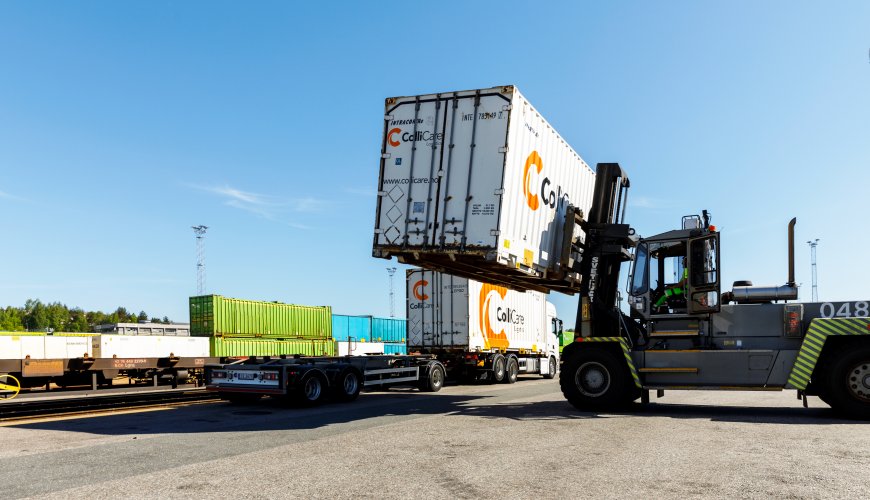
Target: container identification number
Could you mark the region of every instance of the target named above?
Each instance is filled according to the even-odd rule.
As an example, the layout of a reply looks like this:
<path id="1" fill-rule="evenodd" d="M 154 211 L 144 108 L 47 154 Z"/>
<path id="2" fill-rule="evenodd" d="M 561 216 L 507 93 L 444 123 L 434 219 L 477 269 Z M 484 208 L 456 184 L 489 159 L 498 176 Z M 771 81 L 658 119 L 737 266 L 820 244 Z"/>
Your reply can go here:
<path id="1" fill-rule="evenodd" d="M 846 302 L 837 307 L 833 303 L 827 302 L 822 304 L 820 308 L 820 314 L 822 318 L 845 317 L 866 317 L 870 316 L 870 303 L 863 301 L 852 303 Z"/>

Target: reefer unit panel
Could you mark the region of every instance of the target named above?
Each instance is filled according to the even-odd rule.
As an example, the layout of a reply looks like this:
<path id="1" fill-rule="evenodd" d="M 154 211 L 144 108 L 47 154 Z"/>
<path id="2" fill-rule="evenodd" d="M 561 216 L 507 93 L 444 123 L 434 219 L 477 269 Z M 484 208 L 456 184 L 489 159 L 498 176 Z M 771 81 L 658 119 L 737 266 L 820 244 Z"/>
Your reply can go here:
<path id="1" fill-rule="evenodd" d="M 330 306 L 308 306 L 237 299 L 213 295 L 191 297 L 189 302 L 191 325 L 191 335 L 204 336 L 291 338 L 332 338 L 332 315 Z"/>
<path id="2" fill-rule="evenodd" d="M 547 303 L 544 294 L 537 292 L 519 292 L 502 287 L 464 278 L 426 270 L 412 270 L 407 272 L 409 333 L 408 340 L 408 350 L 427 349 L 457 349 L 473 351 L 506 350 L 523 350 L 529 352 L 546 352 L 557 341 L 547 336 L 552 334 L 547 315 Z"/>
<path id="3" fill-rule="evenodd" d="M 575 285 L 567 281 L 567 270 L 561 261 L 562 231 L 568 204 L 588 212 L 591 205 L 595 177 L 593 171 L 514 86 L 386 99 L 373 253 L 377 257 L 397 256 L 401 261 L 430 268 L 445 269 L 453 274 L 474 277 L 473 271 L 484 271 L 515 288 L 545 290 L 541 283 L 573 291 Z"/>

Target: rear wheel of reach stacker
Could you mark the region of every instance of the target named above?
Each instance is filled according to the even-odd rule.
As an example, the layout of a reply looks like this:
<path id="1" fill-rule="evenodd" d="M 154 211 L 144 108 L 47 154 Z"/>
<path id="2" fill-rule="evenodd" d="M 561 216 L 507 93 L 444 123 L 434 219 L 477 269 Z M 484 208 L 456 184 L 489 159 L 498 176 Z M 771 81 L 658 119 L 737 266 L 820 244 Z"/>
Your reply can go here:
<path id="1" fill-rule="evenodd" d="M 865 345 L 859 346 L 852 346 L 848 349 L 840 350 L 831 358 L 835 360 L 829 364 L 824 377 L 824 385 L 825 401 L 838 413 L 848 418 L 870 420 L 870 346 Z"/>
<path id="2" fill-rule="evenodd" d="M 446 376 L 445 370 L 442 364 L 437 361 L 430 361 L 426 368 L 426 374 L 424 378 L 419 381 L 418 387 L 421 392 L 438 392 L 443 386 Z"/>
<path id="3" fill-rule="evenodd" d="M 560 379 L 561 390 L 568 401 L 578 409 L 586 411 L 609 410 L 620 409 L 635 399 L 637 392 L 624 361 L 611 352 L 603 349 L 593 348 L 584 348 L 573 352 L 563 358 L 563 363 Z"/>

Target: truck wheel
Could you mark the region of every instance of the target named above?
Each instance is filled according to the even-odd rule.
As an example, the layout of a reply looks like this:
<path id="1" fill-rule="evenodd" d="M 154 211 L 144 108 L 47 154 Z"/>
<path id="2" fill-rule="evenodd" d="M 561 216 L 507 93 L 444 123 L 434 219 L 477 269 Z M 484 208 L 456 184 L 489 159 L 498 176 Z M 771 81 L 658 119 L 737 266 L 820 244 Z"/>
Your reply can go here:
<path id="1" fill-rule="evenodd" d="M 839 351 L 830 365 L 825 377 L 826 393 L 826 399 L 835 412 L 848 418 L 870 420 L 870 346 L 860 346 L 860 347 Z"/>
<path id="2" fill-rule="evenodd" d="M 564 396 L 576 408 L 585 411 L 608 410 L 617 409 L 636 399 L 634 387 L 624 361 L 610 352 L 602 349 L 585 348 L 573 353 L 563 360 L 563 366 L 560 376 L 560 386 Z"/>
<path id="3" fill-rule="evenodd" d="M 549 366 L 548 373 L 542 375 L 546 379 L 551 379 L 555 378 L 557 371 L 557 366 L 555 357 L 551 356 L 549 359 Z"/>
<path id="4" fill-rule="evenodd" d="M 509 356 L 511 357 L 506 358 L 506 373 L 503 382 L 508 384 L 512 384 L 516 383 L 518 377 L 519 369 L 518 362 L 515 357 Z"/>
<path id="5" fill-rule="evenodd" d="M 302 381 L 296 395 L 296 400 L 306 406 L 314 406 L 322 402 L 327 388 L 327 383 L 324 377 L 318 372 L 310 372 Z"/>
<path id="6" fill-rule="evenodd" d="M 261 394 L 239 393 L 227 393 L 219 392 L 219 397 L 221 400 L 228 401 L 232 404 L 251 404 L 256 402 L 261 398 Z"/>
<path id="7" fill-rule="evenodd" d="M 361 378 L 358 372 L 352 368 L 348 368 L 339 374 L 336 379 L 336 383 L 333 389 L 336 399 L 342 402 L 350 402 L 356 399 L 359 395 L 362 387 Z"/>
<path id="8" fill-rule="evenodd" d="M 438 392 L 443 386 L 446 376 L 445 368 L 439 363 L 434 361 L 428 364 L 428 373 L 425 379 L 420 381 L 418 387 L 421 392 Z"/>
<path id="9" fill-rule="evenodd" d="M 505 378 L 506 372 L 506 360 L 504 356 L 500 354 L 496 354 L 492 362 L 492 372 L 491 376 L 493 382 L 498 383 L 503 382 Z"/>

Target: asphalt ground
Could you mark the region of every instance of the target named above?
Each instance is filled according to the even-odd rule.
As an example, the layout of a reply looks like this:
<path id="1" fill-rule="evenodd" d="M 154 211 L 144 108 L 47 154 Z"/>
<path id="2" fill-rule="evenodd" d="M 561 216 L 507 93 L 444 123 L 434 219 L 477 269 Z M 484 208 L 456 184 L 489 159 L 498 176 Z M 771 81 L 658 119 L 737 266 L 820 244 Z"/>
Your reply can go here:
<path id="1" fill-rule="evenodd" d="M 301 410 L 268 403 L 236 407 L 227 403 L 200 404 L 171 409 L 19 423 L 0 427 L 0 498 L 369 498 L 663 498 L 711 497 L 870 498 L 870 423 L 840 420 L 815 397 L 805 410 L 793 393 L 670 392 L 643 408 L 639 403 L 630 413 L 600 414 L 577 412 L 563 400 L 556 381 L 528 377 L 513 385 L 449 386 L 434 394 L 402 390 L 364 394 L 355 402 Z"/>

